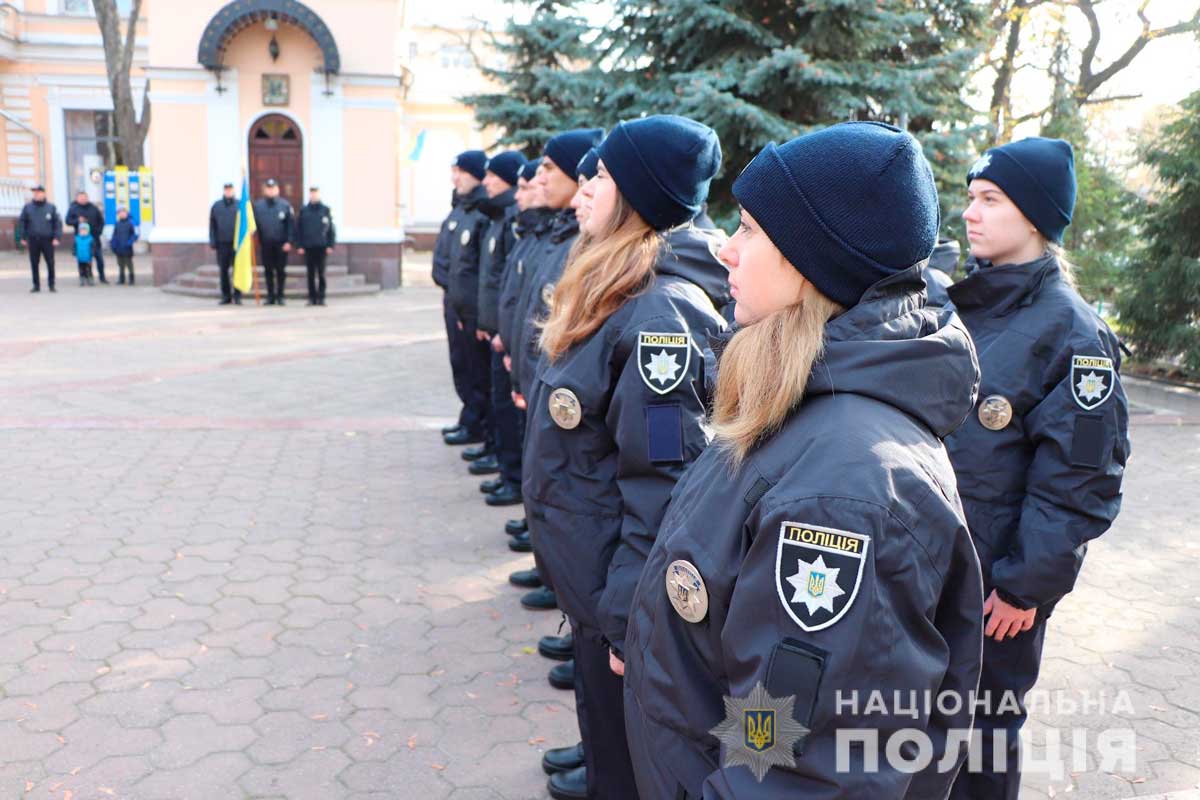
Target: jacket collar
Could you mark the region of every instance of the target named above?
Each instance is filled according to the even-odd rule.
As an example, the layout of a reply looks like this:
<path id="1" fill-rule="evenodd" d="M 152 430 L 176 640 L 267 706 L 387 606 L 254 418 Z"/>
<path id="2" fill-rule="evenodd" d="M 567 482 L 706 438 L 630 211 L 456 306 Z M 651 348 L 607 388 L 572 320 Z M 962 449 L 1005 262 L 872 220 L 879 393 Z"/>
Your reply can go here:
<path id="1" fill-rule="evenodd" d="M 553 243 L 559 244 L 577 235 L 579 231 L 579 225 L 574 209 L 568 208 L 555 212 L 550 233 L 550 238 Z"/>
<path id="2" fill-rule="evenodd" d="M 948 287 L 948 293 L 957 310 L 965 314 L 985 314 L 989 316 L 1002 316 L 1021 306 L 1028 305 L 1046 282 L 1060 279 L 1059 263 L 1053 254 L 1046 252 L 1036 260 L 1020 264 L 993 265 L 989 262 L 979 262 L 977 268 L 961 281 Z"/>

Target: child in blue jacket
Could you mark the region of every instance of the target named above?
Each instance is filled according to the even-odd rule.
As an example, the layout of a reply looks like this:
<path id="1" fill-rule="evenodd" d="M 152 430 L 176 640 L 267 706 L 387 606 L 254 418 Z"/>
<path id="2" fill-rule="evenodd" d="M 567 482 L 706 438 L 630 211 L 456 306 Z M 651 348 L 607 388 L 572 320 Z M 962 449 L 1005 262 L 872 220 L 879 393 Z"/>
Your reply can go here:
<path id="1" fill-rule="evenodd" d="M 75 238 L 74 244 L 80 279 L 80 286 L 89 285 L 94 285 L 94 279 L 92 275 L 92 263 L 94 248 L 94 239 L 89 224 L 85 222 L 80 222 Z"/>

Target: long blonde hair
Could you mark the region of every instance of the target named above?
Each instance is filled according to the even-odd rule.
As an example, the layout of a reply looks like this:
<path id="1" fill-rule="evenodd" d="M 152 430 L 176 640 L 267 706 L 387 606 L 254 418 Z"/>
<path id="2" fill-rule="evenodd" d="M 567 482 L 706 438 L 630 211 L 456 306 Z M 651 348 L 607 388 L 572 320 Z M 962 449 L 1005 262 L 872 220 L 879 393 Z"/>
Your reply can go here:
<path id="1" fill-rule="evenodd" d="M 1073 288 L 1077 287 L 1074 271 L 1074 266 L 1068 259 L 1067 252 L 1063 246 L 1051 241 L 1046 240 L 1046 249 L 1050 254 L 1054 256 L 1058 263 L 1060 275 L 1063 281 Z"/>
<path id="2" fill-rule="evenodd" d="M 626 302 L 650 286 L 661 243 L 659 236 L 618 192 L 613 212 L 603 230 L 592 236 L 582 234 L 570 251 L 567 264 L 553 294 L 550 313 L 544 324 L 540 344 L 552 363 L 573 346 L 593 334 Z"/>
<path id="3" fill-rule="evenodd" d="M 739 467 L 750 450 L 761 440 L 778 431 L 791 412 L 800 404 L 813 366 L 823 353 L 825 323 L 845 309 L 814 290 L 808 297 L 737 332 L 727 345 L 720 359 L 712 416 L 715 445 L 725 451 L 734 469 Z"/>

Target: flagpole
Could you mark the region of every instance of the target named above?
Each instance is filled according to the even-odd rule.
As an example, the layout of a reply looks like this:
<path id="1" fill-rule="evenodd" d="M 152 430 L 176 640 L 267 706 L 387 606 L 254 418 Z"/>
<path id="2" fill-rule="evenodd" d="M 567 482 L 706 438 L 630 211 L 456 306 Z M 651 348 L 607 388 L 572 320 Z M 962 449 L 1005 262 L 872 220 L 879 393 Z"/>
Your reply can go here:
<path id="1" fill-rule="evenodd" d="M 260 289 L 255 260 L 255 255 L 256 249 L 253 239 L 250 244 L 250 256 L 252 275 L 252 281 L 256 307 L 261 305 L 261 300 Z M 246 182 L 246 171 L 243 167 L 243 181 Z M 250 202 L 249 212 L 253 214 L 253 206 Z M 257 230 L 254 235 L 257 237 Z"/>

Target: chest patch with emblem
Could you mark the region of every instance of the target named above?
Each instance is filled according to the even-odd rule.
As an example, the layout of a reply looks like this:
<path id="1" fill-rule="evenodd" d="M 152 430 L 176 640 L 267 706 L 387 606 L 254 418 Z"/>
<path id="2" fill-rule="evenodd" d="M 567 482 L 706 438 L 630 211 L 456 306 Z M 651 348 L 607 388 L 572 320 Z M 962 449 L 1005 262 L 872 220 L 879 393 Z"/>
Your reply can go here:
<path id="1" fill-rule="evenodd" d="M 676 560 L 668 566 L 666 574 L 666 590 L 673 609 L 688 623 L 697 623 L 703 620 L 708 611 L 708 597 L 706 587 L 699 570 L 687 560 Z"/>
<path id="2" fill-rule="evenodd" d="M 495 238 L 490 238 L 488 244 L 488 250 L 489 254 L 493 254 L 495 251 L 496 242 Z"/>
<path id="3" fill-rule="evenodd" d="M 326 216 L 322 218 L 322 224 L 327 227 L 330 223 L 330 220 L 328 216 Z"/>
<path id="4" fill-rule="evenodd" d="M 286 217 L 286 212 L 282 210 L 278 212 L 278 216 L 279 220 L 284 220 Z"/>
<path id="5" fill-rule="evenodd" d="M 568 430 L 576 428 L 580 423 L 582 416 L 582 409 L 577 397 L 570 389 L 561 388 L 553 390 L 549 397 L 548 408 L 552 419 L 560 427 Z"/>
<path id="6" fill-rule="evenodd" d="M 550 308 L 553 306 L 553 296 L 556 284 L 550 283 L 544 285 L 541 291 L 541 297 L 543 304 Z"/>
<path id="7" fill-rule="evenodd" d="M 775 577 L 778 596 L 789 616 L 805 631 L 812 632 L 829 628 L 844 617 L 856 598 L 864 575 L 870 538 L 860 534 L 785 520 L 780 526 Z"/>
<path id="8" fill-rule="evenodd" d="M 1070 378 L 1072 395 L 1077 405 L 1088 411 L 1095 409 L 1107 401 L 1112 394 L 1116 380 L 1112 360 L 1107 357 L 1074 355 L 1072 359 Z"/>
<path id="9" fill-rule="evenodd" d="M 646 386 L 656 393 L 662 395 L 667 394 L 679 386 L 687 375 L 691 357 L 690 336 L 685 333 L 666 333 L 640 332 L 636 356 L 639 368 L 639 374 Z"/>
<path id="10" fill-rule="evenodd" d="M 1004 429 L 1012 419 L 1013 411 L 1011 404 L 1008 399 L 1000 395 L 990 395 L 980 402 L 978 409 L 978 417 L 981 425 L 988 430 L 997 431 Z"/>
<path id="11" fill-rule="evenodd" d="M 453 231 L 457 228 L 458 222 L 457 220 L 450 220 L 448 224 L 448 230 Z"/>
<path id="12" fill-rule="evenodd" d="M 470 242 L 471 236 L 471 231 L 468 229 L 464 229 L 460 236 L 460 245 L 465 246 Z"/>

